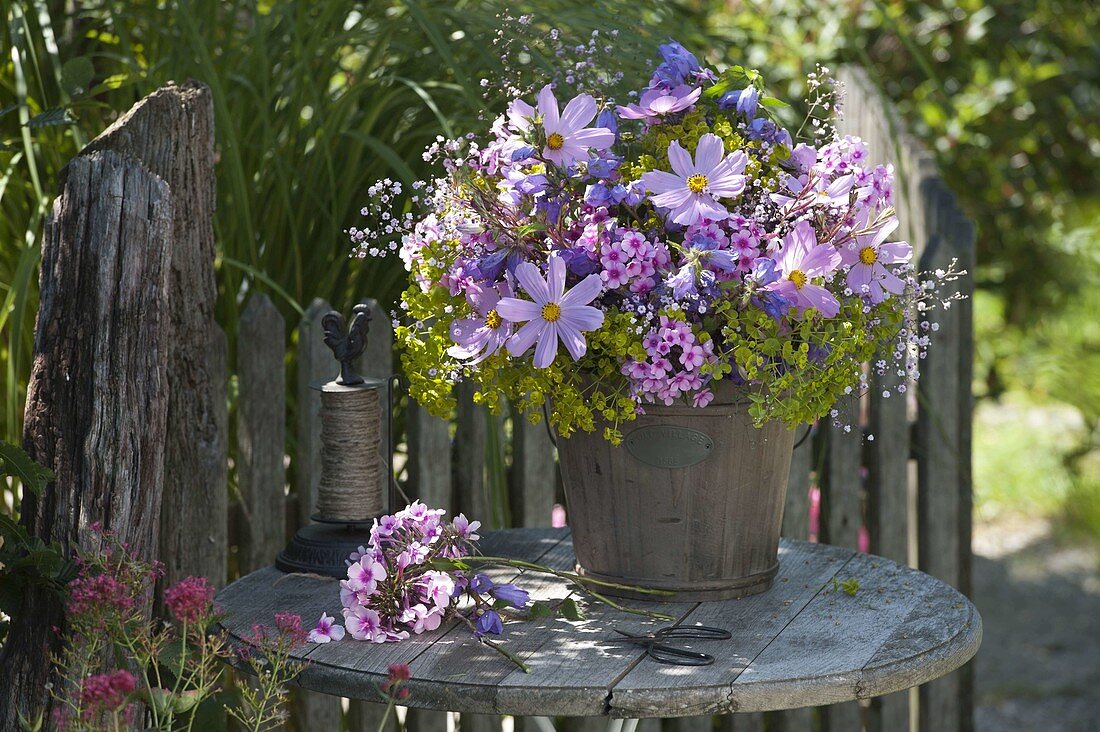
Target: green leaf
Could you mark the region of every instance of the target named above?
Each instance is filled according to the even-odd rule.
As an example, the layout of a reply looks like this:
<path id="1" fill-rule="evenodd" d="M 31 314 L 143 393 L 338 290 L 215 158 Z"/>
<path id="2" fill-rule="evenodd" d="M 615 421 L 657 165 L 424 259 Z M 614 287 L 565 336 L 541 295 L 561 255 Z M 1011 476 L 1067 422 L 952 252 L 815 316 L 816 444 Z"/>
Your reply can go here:
<path id="1" fill-rule="evenodd" d="M 40 495 L 42 490 L 49 481 L 53 479 L 53 473 L 48 469 L 36 463 L 19 447 L 6 442 L 0 441 L 0 474 L 10 475 L 16 478 L 29 490 L 36 495 Z"/>
<path id="2" fill-rule="evenodd" d="M 47 127 L 64 125 L 73 123 L 75 121 L 70 115 L 67 109 L 59 107 L 55 107 L 45 111 L 31 118 L 25 125 L 33 129 L 38 129 Z"/>
<path id="3" fill-rule="evenodd" d="M 785 108 L 790 106 L 789 104 L 777 98 L 771 97 L 762 97 L 759 102 L 762 106 L 768 107 Z"/>
<path id="4" fill-rule="evenodd" d="M 61 85 L 64 91 L 71 97 L 80 96 L 87 91 L 95 73 L 94 67 L 91 60 L 87 57 L 77 57 L 69 60 L 63 64 L 61 71 Z"/>
<path id="5" fill-rule="evenodd" d="M 558 610 L 562 616 L 568 620 L 575 621 L 579 621 L 584 619 L 584 614 L 573 598 L 566 598 L 558 605 Z"/>
<path id="6" fill-rule="evenodd" d="M 556 614 L 555 609 L 545 602 L 533 602 L 529 608 L 528 617 L 529 620 L 533 620 L 541 618 L 552 617 Z"/>
<path id="7" fill-rule="evenodd" d="M 435 558 L 427 564 L 432 569 L 438 571 L 465 571 L 470 569 L 468 564 L 457 559 L 441 558 Z"/>

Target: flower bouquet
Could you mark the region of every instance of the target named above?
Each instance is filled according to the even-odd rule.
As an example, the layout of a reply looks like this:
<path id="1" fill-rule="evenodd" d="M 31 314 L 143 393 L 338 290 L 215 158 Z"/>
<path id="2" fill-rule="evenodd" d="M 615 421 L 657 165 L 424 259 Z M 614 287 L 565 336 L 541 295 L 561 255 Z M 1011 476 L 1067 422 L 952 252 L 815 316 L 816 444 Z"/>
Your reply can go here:
<path id="1" fill-rule="evenodd" d="M 591 574 L 663 586 L 655 577 L 683 572 L 683 554 L 727 580 L 722 596 L 764 589 L 773 572 L 794 427 L 834 413 L 836 399 L 867 388 L 866 361 L 916 380 L 930 326 L 919 314 L 931 294 L 921 287 L 908 244 L 889 240 L 896 228 L 891 167 L 869 164 L 867 146 L 855 136 L 840 137 L 829 120 L 842 96 L 824 68 L 809 77 L 808 118 L 793 135 L 774 113 L 787 105 L 768 94 L 761 73 L 735 65 L 720 72 L 706 67 L 678 43 L 669 42 L 645 86 L 622 104 L 580 71 L 515 99 L 492 124 L 487 139 L 439 140 L 425 155 L 441 162 L 445 176 L 413 188 L 422 213 L 394 216 L 388 208 L 402 188 L 387 180 L 372 187 L 364 213 L 377 216 L 382 225 L 349 231 L 361 256 L 386 254 L 385 236 L 401 234 L 400 255 L 412 277 L 395 328 L 412 397 L 441 417 L 453 409 L 452 386 L 463 379 L 477 386 L 476 399 L 499 411 L 503 394 L 536 422 L 545 410 L 556 432 L 580 567 Z M 665 568 L 638 564 L 643 542 L 672 523 L 695 528 L 698 535 L 725 536 L 731 520 L 745 541 L 706 546 L 688 534 Z M 685 502 L 695 504 L 696 515 L 681 515 Z M 686 484 L 703 494 L 685 498 Z M 590 57 L 565 68 L 592 66 Z"/>
<path id="2" fill-rule="evenodd" d="M 510 558 L 483 556 L 478 547 L 480 521 L 470 521 L 461 513 L 449 522 L 443 518 L 446 512 L 415 501 L 401 511 L 374 520 L 368 545 L 353 553 L 347 561 L 347 577 L 339 583 L 343 625 L 325 612 L 307 638 L 312 643 L 329 643 L 349 636 L 355 640 L 377 643 L 396 642 L 439 628 L 446 619 L 464 623 L 482 643 L 498 651 L 526 672 L 527 664 L 492 637 L 503 635 L 505 619 L 532 619 L 557 615 L 573 620 L 581 619 L 581 609 L 571 597 L 554 600 L 532 600 L 528 592 L 510 582 L 495 581 L 487 569 L 506 569 L 510 575 L 520 570 L 554 574 L 590 596 L 619 609 L 670 621 L 672 616 L 624 607 L 597 591 L 612 584 L 581 577 L 573 573 Z"/>

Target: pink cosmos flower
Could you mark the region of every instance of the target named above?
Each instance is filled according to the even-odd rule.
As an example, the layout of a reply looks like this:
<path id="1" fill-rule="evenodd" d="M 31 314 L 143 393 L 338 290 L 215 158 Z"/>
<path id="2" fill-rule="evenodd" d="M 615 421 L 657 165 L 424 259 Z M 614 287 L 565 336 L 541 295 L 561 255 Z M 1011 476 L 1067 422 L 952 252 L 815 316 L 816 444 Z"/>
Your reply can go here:
<path id="1" fill-rule="evenodd" d="M 872 303 L 880 303 L 888 297 L 888 293 L 896 295 L 901 293 L 905 286 L 902 280 L 883 265 L 910 262 L 913 248 L 906 242 L 885 242 L 885 240 L 898 226 L 898 219 L 894 216 L 876 230 L 856 235 L 839 250 L 843 264 L 851 266 L 847 276 L 847 284 L 856 294 L 868 294 Z M 868 210 L 861 223 L 857 224 L 856 230 L 867 230 Z"/>
<path id="2" fill-rule="evenodd" d="M 776 260 L 782 277 L 766 288 L 785 298 L 798 308 L 814 308 L 826 318 L 832 318 L 838 314 L 840 306 L 835 297 L 824 287 L 812 283 L 813 278 L 828 275 L 841 264 L 841 256 L 832 245 L 819 245 L 812 224 L 800 220 L 782 240 L 782 247 L 772 258 Z"/>
<path id="3" fill-rule="evenodd" d="M 660 88 L 648 90 L 642 94 L 639 100 L 639 104 L 617 107 L 618 115 L 625 119 L 644 119 L 648 125 L 659 124 L 665 116 L 686 110 L 694 105 L 701 96 L 702 87 L 693 89 L 685 84 L 671 90 Z"/>
<path id="4" fill-rule="evenodd" d="M 538 109 L 546 139 L 542 154 L 545 159 L 560 166 L 564 167 L 575 161 L 586 157 L 589 149 L 601 150 L 610 147 L 615 142 L 615 132 L 601 127 L 587 128 L 588 124 L 595 118 L 597 110 L 596 100 L 589 94 L 581 94 L 569 101 L 563 111 L 559 113 L 558 103 L 550 85 L 545 85 L 538 95 Z M 525 110 L 513 105 L 518 115 Z"/>
<path id="5" fill-rule="evenodd" d="M 503 317 L 513 322 L 529 321 L 509 339 L 507 346 L 513 356 L 523 355 L 537 340 L 534 357 L 535 368 L 547 368 L 556 357 L 559 338 L 575 361 L 586 353 L 587 343 L 581 332 L 595 330 L 603 324 L 604 314 L 600 309 L 587 305 L 599 295 L 603 285 L 599 274 L 590 274 L 567 293 L 565 289 L 566 263 L 556 252 L 549 257 L 549 277 L 544 281 L 538 267 L 529 262 L 523 262 L 517 267 L 514 275 L 534 302 L 509 297 L 500 299 L 496 309 Z"/>
<path id="6" fill-rule="evenodd" d="M 669 162 L 675 174 L 656 170 L 643 174 L 642 180 L 651 195 L 652 202 L 659 207 L 671 210 L 668 216 L 675 223 L 691 226 L 705 218 L 714 221 L 728 218 L 728 211 L 718 203 L 717 198 L 733 198 L 741 194 L 745 187 L 746 176 L 742 175 L 748 161 L 747 155 L 740 150 L 723 157 L 724 147 L 721 138 L 708 132 L 701 137 L 696 148 L 695 159 L 674 140 L 668 147 Z"/>
<path id="7" fill-rule="evenodd" d="M 331 641 L 340 641 L 345 635 L 345 627 L 335 623 L 333 618 L 325 613 L 323 613 L 316 627 L 309 632 L 308 641 L 315 643 L 327 643 Z"/>
<path id="8" fill-rule="evenodd" d="M 820 175 L 814 175 L 810 181 L 805 177 L 789 177 L 784 184 L 790 194 L 784 193 L 775 193 L 771 194 L 772 201 L 784 208 L 790 208 L 794 202 L 808 196 L 812 205 L 828 207 L 846 207 L 849 200 L 849 194 L 855 182 L 855 176 L 850 174 L 836 178 L 830 182 Z"/>
<path id="9" fill-rule="evenodd" d="M 448 355 L 474 365 L 480 363 L 500 349 L 512 334 L 512 325 L 504 320 L 495 308 L 502 296 L 511 296 L 511 289 L 505 282 L 494 288 L 472 286 L 467 289 L 466 298 L 478 317 L 454 320 L 450 327 L 450 335 L 456 344 L 447 350 Z"/>

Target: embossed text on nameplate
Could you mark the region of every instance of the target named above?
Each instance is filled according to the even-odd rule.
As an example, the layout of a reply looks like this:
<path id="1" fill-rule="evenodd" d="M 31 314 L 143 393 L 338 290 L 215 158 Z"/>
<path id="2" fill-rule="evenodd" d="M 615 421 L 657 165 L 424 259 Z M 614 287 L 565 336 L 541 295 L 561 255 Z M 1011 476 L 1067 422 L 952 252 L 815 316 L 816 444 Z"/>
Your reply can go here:
<path id="1" fill-rule="evenodd" d="M 636 429 L 626 436 L 624 443 L 632 456 L 642 462 L 653 466 L 665 468 L 684 468 L 698 463 L 706 459 L 713 451 L 713 441 L 707 434 L 694 429 L 671 425 L 656 425 Z"/>

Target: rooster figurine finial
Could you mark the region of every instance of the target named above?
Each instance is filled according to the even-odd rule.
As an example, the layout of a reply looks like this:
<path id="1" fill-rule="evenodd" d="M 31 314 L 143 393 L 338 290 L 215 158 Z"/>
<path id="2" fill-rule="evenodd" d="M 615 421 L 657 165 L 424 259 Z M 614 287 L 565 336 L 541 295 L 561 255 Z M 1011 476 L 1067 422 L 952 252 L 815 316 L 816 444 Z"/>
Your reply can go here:
<path id="1" fill-rule="evenodd" d="M 337 384 L 351 386 L 364 383 L 364 378 L 354 371 L 353 363 L 362 353 L 366 347 L 371 314 L 370 306 L 364 302 L 354 306 L 350 327 L 345 328 L 345 320 L 339 312 L 332 311 L 323 316 L 321 323 L 324 334 L 324 343 L 331 349 L 341 368 L 340 374 L 336 380 Z"/>

